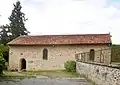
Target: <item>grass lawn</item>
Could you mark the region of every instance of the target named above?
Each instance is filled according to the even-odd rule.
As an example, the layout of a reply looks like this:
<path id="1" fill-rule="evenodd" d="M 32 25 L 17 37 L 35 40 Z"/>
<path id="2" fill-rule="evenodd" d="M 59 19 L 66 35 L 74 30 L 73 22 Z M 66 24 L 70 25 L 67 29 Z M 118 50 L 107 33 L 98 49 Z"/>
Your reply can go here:
<path id="1" fill-rule="evenodd" d="M 24 78 L 28 78 L 33 77 L 31 78 L 35 77 L 34 78 L 38 76 L 43 76 L 55 78 L 57 77 L 62 78 L 74 78 L 79 77 L 81 76 L 77 73 L 66 72 L 65 70 L 46 70 L 42 71 L 34 71 L 20 72 L 14 72 L 4 71 L 4 75 L 0 77 L 1 78 L 7 79 L 11 79 L 14 78 L 12 79 L 16 78 L 20 79 L 19 78 L 21 79 Z"/>
<path id="2" fill-rule="evenodd" d="M 79 77 L 81 76 L 77 73 L 66 72 L 65 70 L 46 70 L 44 71 L 34 71 L 22 72 L 22 74 L 29 75 L 40 75 L 50 77 L 58 77 L 63 78 L 61 77 L 65 78 L 68 78 Z"/>
<path id="3" fill-rule="evenodd" d="M 32 76 L 30 76 L 23 74 L 19 74 L 19 72 L 13 72 L 5 71 L 4 70 L 3 75 L 0 76 L 0 79 L 15 79 L 13 78 L 18 79 L 22 79 L 24 78 L 35 77 L 31 75 Z"/>

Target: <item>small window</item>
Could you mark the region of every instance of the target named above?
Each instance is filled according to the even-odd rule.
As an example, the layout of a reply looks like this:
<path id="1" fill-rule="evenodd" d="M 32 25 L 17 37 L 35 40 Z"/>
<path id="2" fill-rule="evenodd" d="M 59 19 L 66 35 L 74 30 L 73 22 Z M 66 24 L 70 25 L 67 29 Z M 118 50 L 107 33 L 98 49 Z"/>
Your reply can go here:
<path id="1" fill-rule="evenodd" d="M 94 61 L 95 53 L 94 49 L 91 49 L 90 52 L 90 59 L 89 57 L 90 61 Z"/>
<path id="2" fill-rule="evenodd" d="M 45 47 L 45 49 L 43 49 L 43 60 L 47 60 L 48 58 L 48 51 Z"/>

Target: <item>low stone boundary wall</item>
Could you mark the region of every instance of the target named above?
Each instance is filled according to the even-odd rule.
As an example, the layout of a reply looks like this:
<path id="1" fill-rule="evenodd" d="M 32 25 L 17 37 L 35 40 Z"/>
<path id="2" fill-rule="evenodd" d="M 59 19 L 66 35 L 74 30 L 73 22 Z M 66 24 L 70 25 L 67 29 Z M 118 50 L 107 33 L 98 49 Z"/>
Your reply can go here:
<path id="1" fill-rule="evenodd" d="M 78 73 L 83 74 L 89 79 L 96 83 L 96 84 L 101 85 L 120 85 L 120 69 L 115 67 L 102 65 L 91 63 L 76 62 L 76 69 Z"/>

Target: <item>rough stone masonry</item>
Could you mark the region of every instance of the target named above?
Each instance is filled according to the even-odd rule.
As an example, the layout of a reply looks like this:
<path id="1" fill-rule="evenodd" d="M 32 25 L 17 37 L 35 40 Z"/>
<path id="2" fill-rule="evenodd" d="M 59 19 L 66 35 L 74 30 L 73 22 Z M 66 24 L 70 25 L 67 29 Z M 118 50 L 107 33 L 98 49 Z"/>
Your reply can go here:
<path id="1" fill-rule="evenodd" d="M 106 66 L 93 64 L 88 63 L 90 64 L 87 63 L 77 62 L 77 66 L 76 69 L 77 67 L 77 72 L 80 72 L 78 73 L 83 74 L 90 79 L 96 83 L 96 84 L 101 85 L 120 85 L 120 69 L 111 67 L 110 66 Z"/>

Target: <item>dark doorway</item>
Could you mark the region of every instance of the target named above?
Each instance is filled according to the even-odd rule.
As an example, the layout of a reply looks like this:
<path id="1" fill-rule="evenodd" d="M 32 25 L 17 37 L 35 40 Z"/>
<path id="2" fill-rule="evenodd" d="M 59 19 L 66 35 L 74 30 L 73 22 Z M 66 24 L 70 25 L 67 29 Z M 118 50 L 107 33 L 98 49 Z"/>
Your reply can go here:
<path id="1" fill-rule="evenodd" d="M 95 53 L 94 49 L 91 49 L 90 52 L 90 59 L 89 57 L 90 61 L 94 61 Z"/>
<path id="2" fill-rule="evenodd" d="M 21 59 L 21 70 L 25 69 L 24 70 L 27 68 L 26 67 L 26 61 L 23 57 L 23 59 Z"/>

